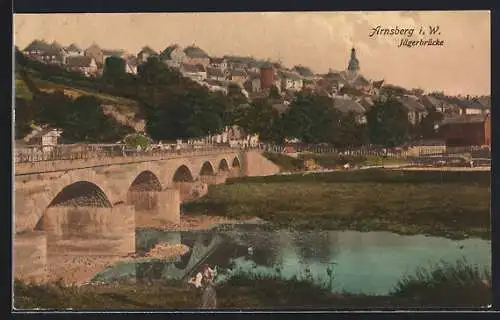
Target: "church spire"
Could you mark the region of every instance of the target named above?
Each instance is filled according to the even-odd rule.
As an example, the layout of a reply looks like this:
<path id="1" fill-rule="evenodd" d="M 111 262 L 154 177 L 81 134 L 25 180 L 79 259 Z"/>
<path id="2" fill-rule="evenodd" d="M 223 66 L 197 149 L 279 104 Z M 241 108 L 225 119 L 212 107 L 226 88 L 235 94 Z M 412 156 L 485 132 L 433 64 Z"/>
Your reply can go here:
<path id="1" fill-rule="evenodd" d="M 354 47 L 351 50 L 351 54 L 350 59 L 348 65 L 348 71 L 355 72 L 359 72 L 360 68 L 359 65 L 359 61 L 356 56 L 356 51 Z"/>
<path id="2" fill-rule="evenodd" d="M 360 70 L 359 61 L 356 56 L 356 51 L 354 47 L 351 50 L 351 54 L 347 69 L 347 72 L 351 78 L 357 76 Z"/>

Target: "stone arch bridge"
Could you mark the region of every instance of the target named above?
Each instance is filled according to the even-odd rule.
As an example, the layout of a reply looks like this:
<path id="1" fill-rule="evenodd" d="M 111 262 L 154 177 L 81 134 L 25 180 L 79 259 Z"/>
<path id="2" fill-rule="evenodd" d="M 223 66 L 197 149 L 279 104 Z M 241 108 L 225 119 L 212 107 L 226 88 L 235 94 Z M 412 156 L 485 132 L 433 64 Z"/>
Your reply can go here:
<path id="1" fill-rule="evenodd" d="M 182 154 L 142 155 L 136 156 L 93 157 L 88 159 L 43 161 L 27 163 L 15 163 L 15 197 L 14 216 L 16 236 L 31 231 L 39 231 L 47 236 L 68 241 L 73 238 L 102 239 L 117 241 L 115 246 L 117 254 L 134 252 L 136 220 L 144 217 L 176 223 L 180 222 L 180 203 L 201 196 L 207 191 L 207 185 L 223 183 L 229 177 L 266 175 L 278 172 L 279 168 L 267 160 L 257 151 L 247 151 L 226 148 Z"/>

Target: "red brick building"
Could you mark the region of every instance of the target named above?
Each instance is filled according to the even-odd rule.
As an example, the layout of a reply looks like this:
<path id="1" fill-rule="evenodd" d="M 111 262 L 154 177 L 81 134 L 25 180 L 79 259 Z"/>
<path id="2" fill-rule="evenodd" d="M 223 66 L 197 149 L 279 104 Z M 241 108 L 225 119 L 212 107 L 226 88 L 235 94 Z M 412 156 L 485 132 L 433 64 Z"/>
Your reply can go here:
<path id="1" fill-rule="evenodd" d="M 440 127 L 440 131 L 444 140 L 446 141 L 446 145 L 451 147 L 460 146 L 491 146 L 491 118 L 489 114 L 483 115 L 479 114 L 477 115 L 463 115 L 450 118 L 444 120 Z"/>
<path id="2" fill-rule="evenodd" d="M 265 66 L 261 68 L 260 75 L 260 79 L 261 85 L 260 83 L 261 90 L 263 90 L 270 89 L 274 84 L 275 86 L 276 76 L 276 72 L 274 68 L 270 66 Z"/>

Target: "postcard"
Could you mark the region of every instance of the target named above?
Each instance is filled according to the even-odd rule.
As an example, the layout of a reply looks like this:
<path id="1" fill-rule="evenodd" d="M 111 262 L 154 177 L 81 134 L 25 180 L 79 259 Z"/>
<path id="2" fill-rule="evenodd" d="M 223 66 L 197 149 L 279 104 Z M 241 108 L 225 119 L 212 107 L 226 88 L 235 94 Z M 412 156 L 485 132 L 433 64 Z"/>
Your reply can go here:
<path id="1" fill-rule="evenodd" d="M 470 308 L 491 306 L 491 236 L 490 232 L 491 108 L 490 11 L 365 11 L 361 12 L 322 12 L 14 14 L 15 129 L 14 160 L 15 165 L 13 257 L 14 309 L 82 310 L 285 309 Z"/>

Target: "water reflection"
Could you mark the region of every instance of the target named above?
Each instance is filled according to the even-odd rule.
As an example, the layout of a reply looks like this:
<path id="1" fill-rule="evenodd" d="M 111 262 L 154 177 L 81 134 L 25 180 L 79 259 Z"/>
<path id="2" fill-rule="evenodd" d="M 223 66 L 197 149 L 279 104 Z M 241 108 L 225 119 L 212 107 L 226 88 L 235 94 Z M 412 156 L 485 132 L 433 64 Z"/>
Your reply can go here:
<path id="1" fill-rule="evenodd" d="M 478 239 L 469 239 L 460 241 L 420 236 L 400 236 L 386 232 L 342 232 L 332 231 L 316 232 L 265 231 L 256 226 L 241 226 L 225 230 L 186 232 L 168 232 L 141 230 L 137 233 L 137 250 L 144 252 L 158 242 L 181 243 L 192 248 L 188 253 L 180 257 L 168 260 L 120 263 L 95 276 L 94 281 L 130 280 L 139 281 L 174 280 L 184 280 L 193 275 L 203 263 L 217 265 L 219 269 L 241 270 L 246 272 L 277 275 L 284 278 L 290 278 L 298 274 L 307 272 L 316 283 L 330 283 L 335 291 L 343 290 L 354 293 L 387 294 L 405 273 L 411 273 L 418 267 L 427 267 L 442 260 L 452 262 L 464 257 L 471 263 L 486 267 L 491 265 L 491 242 Z"/>
<path id="2" fill-rule="evenodd" d="M 295 233 L 293 236 L 293 242 L 296 248 L 300 262 L 307 265 L 317 261 L 324 264 L 328 264 L 333 257 L 337 255 L 338 241 L 338 233 L 309 231 L 311 232 L 305 232 Z"/>

